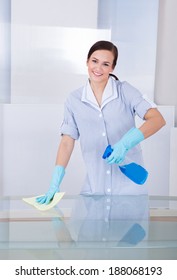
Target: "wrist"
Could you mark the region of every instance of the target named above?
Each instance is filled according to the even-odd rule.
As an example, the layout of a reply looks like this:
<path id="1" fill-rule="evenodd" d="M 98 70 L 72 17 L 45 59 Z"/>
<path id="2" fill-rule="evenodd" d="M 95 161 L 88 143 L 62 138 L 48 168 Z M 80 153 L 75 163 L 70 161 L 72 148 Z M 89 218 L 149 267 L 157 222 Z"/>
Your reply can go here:
<path id="1" fill-rule="evenodd" d="M 55 165 L 54 170 L 54 172 L 57 172 L 62 174 L 65 173 L 65 167 L 60 165 Z"/>
<path id="2" fill-rule="evenodd" d="M 65 168 L 63 166 L 57 165 L 56 165 L 54 169 L 51 182 L 50 187 L 51 185 L 51 189 L 55 189 L 59 191 L 59 187 L 62 181 L 65 174 Z"/>
<path id="3" fill-rule="evenodd" d="M 142 141 L 144 140 L 144 136 L 142 132 L 137 128 L 133 128 L 131 129 L 124 135 L 122 139 L 121 139 L 124 145 L 128 150 L 132 148 L 138 144 Z"/>

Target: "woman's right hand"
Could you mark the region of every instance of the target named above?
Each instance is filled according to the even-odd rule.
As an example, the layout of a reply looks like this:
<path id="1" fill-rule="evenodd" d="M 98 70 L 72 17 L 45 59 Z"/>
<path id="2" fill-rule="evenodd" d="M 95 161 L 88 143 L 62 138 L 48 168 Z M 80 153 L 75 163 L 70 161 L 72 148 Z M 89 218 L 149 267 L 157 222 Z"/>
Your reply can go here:
<path id="1" fill-rule="evenodd" d="M 65 168 L 62 166 L 55 166 L 55 168 L 53 174 L 52 179 L 49 190 L 48 191 L 44 196 L 37 197 L 36 200 L 39 204 L 49 204 L 52 200 L 55 194 L 60 191 L 59 187 L 65 174 Z"/>

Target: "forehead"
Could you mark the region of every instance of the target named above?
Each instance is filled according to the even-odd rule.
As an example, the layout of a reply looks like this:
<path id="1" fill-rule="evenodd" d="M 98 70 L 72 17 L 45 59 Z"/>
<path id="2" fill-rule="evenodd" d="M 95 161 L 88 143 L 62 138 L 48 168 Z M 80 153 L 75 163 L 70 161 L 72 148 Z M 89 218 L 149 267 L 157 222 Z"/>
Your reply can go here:
<path id="1" fill-rule="evenodd" d="M 96 51 L 92 53 L 91 57 L 93 58 L 93 57 L 101 61 L 113 62 L 114 58 L 114 56 L 112 52 L 108 50 L 96 50 Z"/>

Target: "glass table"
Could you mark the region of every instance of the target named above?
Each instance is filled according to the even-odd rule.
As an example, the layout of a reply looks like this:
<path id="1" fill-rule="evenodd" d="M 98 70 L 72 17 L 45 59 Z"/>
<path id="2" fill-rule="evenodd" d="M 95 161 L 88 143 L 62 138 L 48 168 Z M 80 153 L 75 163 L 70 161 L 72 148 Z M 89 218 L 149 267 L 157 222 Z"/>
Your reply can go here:
<path id="1" fill-rule="evenodd" d="M 177 197 L 119 196 L 79 196 L 65 195 L 57 206 L 47 211 L 40 211 L 26 203 L 19 197 L 2 197 L 0 200 L 0 259 L 3 260 L 21 259 L 26 260 L 31 259 L 76 259 L 81 260 L 90 259 L 95 260 L 112 259 L 125 260 L 142 259 L 154 260 L 171 259 L 177 259 Z"/>

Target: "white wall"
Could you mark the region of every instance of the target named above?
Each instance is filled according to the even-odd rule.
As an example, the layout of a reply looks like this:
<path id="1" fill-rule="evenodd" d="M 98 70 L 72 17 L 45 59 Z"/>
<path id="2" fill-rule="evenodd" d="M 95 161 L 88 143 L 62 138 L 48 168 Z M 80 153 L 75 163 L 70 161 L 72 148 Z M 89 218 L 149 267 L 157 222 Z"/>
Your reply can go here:
<path id="1" fill-rule="evenodd" d="M 170 149 L 170 190 L 169 194 L 172 196 L 177 196 L 177 129 L 176 127 L 171 129 Z"/>
<path id="2" fill-rule="evenodd" d="M 55 26 L 87 28 L 95 28 L 97 24 L 97 14 L 98 0 L 92 0 L 89 1 L 85 0 L 75 0 L 73 4 L 73 0 L 69 0 L 65 1 L 61 0 L 11 0 L 12 14 L 12 24 L 18 24 L 42 26 L 51 26 L 51 27 Z"/>
<path id="3" fill-rule="evenodd" d="M 86 59 L 88 50 L 93 43 L 100 39 L 105 39 L 112 40 L 118 45 L 119 53 L 118 65 L 115 71 L 118 76 L 121 80 L 127 80 L 144 93 L 153 99 L 156 47 L 158 4 L 158 0 L 138 0 L 131 2 L 128 0 L 123 0 L 109 1 L 110 8 L 109 13 L 104 13 L 103 8 L 107 8 L 107 1 L 88 0 L 69 0 L 65 1 L 61 0 L 12 0 L 11 53 L 11 103 L 63 103 L 68 93 L 75 88 L 80 87 L 85 81 L 87 76 Z M 107 17 L 110 17 L 111 24 L 105 24 Z M 105 26 L 98 29 L 98 24 Z M 102 13 L 100 12 L 100 8 L 103 4 Z M 100 16 L 98 20 L 98 13 Z"/>
<path id="4" fill-rule="evenodd" d="M 3 152 L 3 105 L 0 104 L 0 196 L 2 195 L 3 191 L 3 184 L 2 180 L 3 176 L 3 156 L 2 158 Z"/>
<path id="5" fill-rule="evenodd" d="M 158 110 L 162 113 L 166 121 L 166 125 L 158 132 L 141 143 L 145 164 L 146 170 L 147 168 L 149 174 L 147 182 L 147 185 L 150 195 L 160 195 L 169 196 L 170 168 L 170 139 L 171 141 L 170 134 L 171 130 L 174 126 L 174 106 L 158 106 Z M 143 122 L 138 119 L 137 124 L 138 126 Z"/>
<path id="6" fill-rule="evenodd" d="M 176 146 L 177 140 L 176 136 L 177 114 L 177 80 L 176 76 L 177 72 L 177 28 L 177 19 L 176 15 L 177 7 L 177 0 L 159 0 L 159 15 L 158 26 L 157 49 L 156 74 L 155 77 L 155 92 L 154 96 L 157 103 L 163 105 L 173 105 L 175 109 L 175 115 L 174 119 L 175 123 L 175 128 L 172 128 L 171 132 L 170 153 L 170 187 L 170 195 L 177 195 L 177 178 L 176 174 L 177 168 L 177 157 Z"/>
<path id="7" fill-rule="evenodd" d="M 11 33 L 11 27 L 10 23 L 11 17 L 11 11 L 10 4 L 11 6 L 10 0 L 0 0 L 0 103 L 7 102 L 11 101 L 10 100 L 10 53 Z"/>
<path id="8" fill-rule="evenodd" d="M 176 14 L 177 8 L 177 0 L 159 0 L 159 21 L 158 26 L 157 49 L 157 60 L 156 65 L 155 88 L 155 100 L 158 104 L 165 105 L 175 105 L 175 127 L 177 124 L 177 77 L 176 79 L 177 73 L 177 27 L 176 29 L 177 23 L 177 18 Z"/>
<path id="9" fill-rule="evenodd" d="M 67 94 L 74 89 L 80 87 L 85 81 L 87 76 L 86 63 L 87 52 L 91 44 L 99 39 L 111 39 L 110 30 L 97 30 L 97 12 L 98 0 L 92 0 L 88 1 L 78 0 L 73 1 L 69 0 L 65 1 L 61 0 L 12 0 L 12 8 L 11 12 L 12 16 L 11 35 L 11 103 L 59 103 L 63 104 Z"/>
<path id="10" fill-rule="evenodd" d="M 37 195 L 47 191 L 49 187 L 52 172 L 54 167 L 58 145 L 60 139 L 59 130 L 63 117 L 63 106 L 51 104 L 50 105 L 42 104 L 10 104 L 6 105 L 3 105 L 3 182 L 3 195 Z M 80 189 L 85 173 L 78 143 L 76 143 L 76 146 L 70 162 L 68 166 L 65 178 L 62 185 L 63 190 L 70 193 L 78 193 Z"/>

